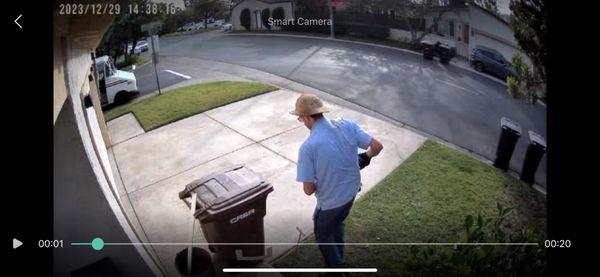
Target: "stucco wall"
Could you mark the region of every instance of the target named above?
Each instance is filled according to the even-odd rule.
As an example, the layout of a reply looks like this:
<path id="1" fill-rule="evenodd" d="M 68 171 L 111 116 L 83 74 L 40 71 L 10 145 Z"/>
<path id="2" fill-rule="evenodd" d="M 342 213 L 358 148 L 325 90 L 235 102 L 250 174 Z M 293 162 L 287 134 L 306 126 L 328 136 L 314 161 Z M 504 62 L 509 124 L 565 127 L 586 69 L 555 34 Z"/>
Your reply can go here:
<path id="1" fill-rule="evenodd" d="M 256 30 L 257 28 L 254 12 L 257 11 L 261 11 L 266 8 L 270 9 L 272 14 L 273 10 L 278 7 L 282 7 L 284 10 L 284 15 L 285 19 L 290 19 L 294 18 L 293 11 L 292 2 L 287 2 L 270 4 L 255 0 L 245 0 L 234 8 L 232 12 L 231 21 L 232 26 L 234 30 L 247 30 L 240 24 L 240 17 L 241 11 L 246 8 L 250 9 L 251 15 L 251 30 Z M 267 29 L 264 26 L 260 29 Z"/>
<path id="2" fill-rule="evenodd" d="M 102 166 L 102 154 L 96 151 L 107 151 L 102 146 L 102 137 L 98 134 L 94 137 L 89 128 L 88 120 L 96 120 L 87 116 L 94 115 L 93 109 L 88 110 L 87 115 L 80 97 L 81 93 L 89 90 L 88 76 L 91 64 L 90 50 L 75 43 L 67 36 L 55 36 L 54 46 L 59 49 L 55 53 L 54 71 L 61 74 L 54 74 L 54 84 L 60 83 L 59 88 L 66 88 L 66 100 L 60 104 L 60 110 L 56 116 L 54 128 L 54 235 L 56 239 L 62 239 L 65 243 L 74 242 L 89 242 L 96 237 L 100 237 L 107 242 L 139 242 L 120 206 L 110 184 L 112 178 L 107 175 L 111 172 Z M 161 273 L 141 246 L 123 247 L 107 247 L 101 251 L 95 251 L 88 246 L 58 248 L 54 249 L 54 276 L 70 276 L 70 272 L 106 257 L 110 257 L 121 274 L 125 276 L 153 276 Z"/>

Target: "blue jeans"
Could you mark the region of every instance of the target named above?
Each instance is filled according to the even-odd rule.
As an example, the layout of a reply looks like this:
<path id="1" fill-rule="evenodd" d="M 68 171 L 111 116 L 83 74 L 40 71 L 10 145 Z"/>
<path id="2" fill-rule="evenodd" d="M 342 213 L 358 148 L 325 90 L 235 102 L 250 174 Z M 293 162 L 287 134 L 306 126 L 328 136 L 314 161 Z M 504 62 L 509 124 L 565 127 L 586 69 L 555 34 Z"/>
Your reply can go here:
<path id="1" fill-rule="evenodd" d="M 319 245 L 319 248 L 323 256 L 328 267 L 344 267 L 345 263 L 343 258 L 344 244 L 344 221 L 348 215 L 352 206 L 354 199 L 351 200 L 351 201 L 337 208 L 326 210 L 322 210 L 316 208 L 313 216 L 314 224 L 314 232 L 317 243 L 338 243 L 338 245 Z"/>

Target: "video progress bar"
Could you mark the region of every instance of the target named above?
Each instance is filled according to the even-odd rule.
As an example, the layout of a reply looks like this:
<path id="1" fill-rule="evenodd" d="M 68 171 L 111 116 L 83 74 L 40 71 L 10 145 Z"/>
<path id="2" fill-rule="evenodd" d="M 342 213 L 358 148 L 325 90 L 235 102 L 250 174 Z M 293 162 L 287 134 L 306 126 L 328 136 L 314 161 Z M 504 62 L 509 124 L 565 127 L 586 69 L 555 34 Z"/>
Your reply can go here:
<path id="1" fill-rule="evenodd" d="M 455 242 L 433 243 L 240 243 L 189 243 L 177 242 L 173 243 L 163 242 L 152 242 L 146 243 L 142 242 L 138 243 L 121 243 L 115 242 L 111 243 L 109 242 L 104 244 L 116 246 L 121 245 L 153 245 L 174 246 L 181 245 L 186 246 L 188 245 L 205 246 L 213 245 L 218 246 L 251 246 L 255 245 L 274 246 L 308 246 L 331 245 L 358 246 L 537 246 L 540 244 L 535 242 L 517 243 L 465 243 Z"/>
<path id="2" fill-rule="evenodd" d="M 377 272 L 377 268 L 224 268 L 222 272 L 229 273 L 275 273 L 298 272 L 307 273 L 311 272 L 315 273 L 316 272 L 321 273 L 330 272 L 363 273 L 373 273 Z"/>

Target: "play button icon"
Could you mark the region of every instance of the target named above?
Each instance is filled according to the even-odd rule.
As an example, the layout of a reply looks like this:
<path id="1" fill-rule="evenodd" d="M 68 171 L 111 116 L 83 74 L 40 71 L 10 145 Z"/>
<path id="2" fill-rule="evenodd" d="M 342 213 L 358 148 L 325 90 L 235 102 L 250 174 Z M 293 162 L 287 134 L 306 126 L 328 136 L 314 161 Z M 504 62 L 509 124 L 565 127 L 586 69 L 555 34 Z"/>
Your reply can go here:
<path id="1" fill-rule="evenodd" d="M 13 239 L 13 249 L 15 249 L 19 247 L 23 244 L 22 242 L 14 238 Z"/>

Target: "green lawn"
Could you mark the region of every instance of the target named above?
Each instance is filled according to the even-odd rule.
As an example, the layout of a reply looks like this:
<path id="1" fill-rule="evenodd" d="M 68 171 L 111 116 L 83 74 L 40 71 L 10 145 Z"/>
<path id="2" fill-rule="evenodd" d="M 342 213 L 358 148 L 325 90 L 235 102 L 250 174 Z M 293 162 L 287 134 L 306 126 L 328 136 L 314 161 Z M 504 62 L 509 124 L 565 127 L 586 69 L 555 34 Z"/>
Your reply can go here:
<path id="1" fill-rule="evenodd" d="M 163 92 L 163 94 L 154 96 L 135 102 L 113 108 L 104 112 L 105 117 L 107 121 L 115 118 L 130 112 L 134 114 L 143 129 L 147 131 L 154 129 L 172 122 L 181 119 L 224 105 L 260 94 L 276 90 L 278 89 L 271 85 L 253 82 L 220 81 L 222 82 L 217 82 L 198 84 L 179 88 Z"/>
<path id="2" fill-rule="evenodd" d="M 522 227 L 526 227 L 540 234 L 545 234 L 545 198 L 529 186 L 489 165 L 476 160 L 458 151 L 432 141 L 427 141 L 424 145 L 373 189 L 356 201 L 346 222 L 346 242 L 459 242 L 466 215 L 480 213 L 485 217 L 491 218 L 497 215 L 497 202 L 516 208 L 507 220 L 506 228 L 515 230 Z M 345 257 L 347 262 L 356 267 L 372 267 L 376 265 L 378 269 L 378 276 L 399 276 L 407 274 L 403 265 L 409 254 L 409 246 L 374 246 L 346 246 Z M 297 252 L 292 253 L 276 262 L 274 267 L 325 267 L 321 256 L 316 246 L 301 246 Z M 315 242 L 312 237 L 306 242 Z"/>

